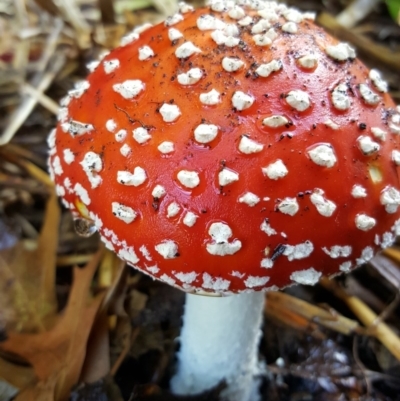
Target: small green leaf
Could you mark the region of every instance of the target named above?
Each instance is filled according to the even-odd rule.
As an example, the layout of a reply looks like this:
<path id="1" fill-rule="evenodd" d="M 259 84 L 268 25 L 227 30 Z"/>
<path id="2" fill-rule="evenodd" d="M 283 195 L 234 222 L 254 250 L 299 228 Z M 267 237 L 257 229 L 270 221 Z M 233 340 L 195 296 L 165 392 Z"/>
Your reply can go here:
<path id="1" fill-rule="evenodd" d="M 386 3 L 390 13 L 393 19 L 400 25 L 400 0 L 386 0 Z"/>

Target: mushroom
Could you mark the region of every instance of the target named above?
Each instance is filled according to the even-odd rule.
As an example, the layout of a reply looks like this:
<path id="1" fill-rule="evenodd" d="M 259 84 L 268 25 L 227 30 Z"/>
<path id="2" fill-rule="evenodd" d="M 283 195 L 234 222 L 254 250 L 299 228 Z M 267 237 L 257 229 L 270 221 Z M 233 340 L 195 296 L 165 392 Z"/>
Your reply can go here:
<path id="1" fill-rule="evenodd" d="M 186 292 L 187 296 L 177 372 L 172 381 L 173 392 L 180 394 L 198 393 L 226 380 L 224 395 L 229 400 L 249 400 L 256 384 L 258 371 L 257 350 L 265 291 L 276 290 L 295 284 L 314 285 L 322 275 L 333 276 L 361 265 L 394 241 L 400 226 L 399 213 L 400 197 L 398 173 L 399 157 L 400 111 L 387 93 L 387 85 L 376 70 L 369 71 L 356 57 L 354 49 L 346 43 L 340 43 L 314 24 L 312 13 L 303 13 L 274 1 L 212 1 L 208 6 L 196 10 L 182 3 L 179 12 L 163 23 L 134 32 L 123 39 L 122 45 L 104 57 L 90 75 L 63 99 L 57 128 L 50 134 L 50 172 L 64 204 L 74 215 L 98 230 L 104 243 L 130 265 L 144 273 Z"/>

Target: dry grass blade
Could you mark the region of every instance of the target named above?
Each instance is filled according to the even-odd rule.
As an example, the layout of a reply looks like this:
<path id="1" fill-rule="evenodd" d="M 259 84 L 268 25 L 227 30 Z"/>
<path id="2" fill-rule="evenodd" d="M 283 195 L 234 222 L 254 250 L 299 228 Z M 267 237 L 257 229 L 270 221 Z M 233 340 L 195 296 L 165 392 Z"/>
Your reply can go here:
<path id="1" fill-rule="evenodd" d="M 54 19 L 54 25 L 51 30 L 45 41 L 42 55 L 38 61 L 35 70 L 37 72 L 41 72 L 43 73 L 51 61 L 53 57 L 56 52 L 64 26 L 64 22 L 59 18 Z M 35 76 L 32 80 L 31 84 L 36 87 L 39 82 L 39 76 Z"/>
<path id="2" fill-rule="evenodd" d="M 19 106 L 15 110 L 10 117 L 8 121 L 9 121 L 0 138 L 0 146 L 8 143 L 13 137 L 17 131 L 23 124 L 38 102 L 38 98 L 29 96 L 23 100 Z M 56 53 L 53 58 L 53 62 L 51 64 L 51 69 L 42 75 L 39 83 L 36 88 L 38 93 L 43 93 L 52 83 L 56 75 L 64 65 L 65 61 L 65 56 L 61 53 Z"/>
<path id="3" fill-rule="evenodd" d="M 85 254 L 81 255 L 68 255 L 58 256 L 57 259 L 57 266 L 60 267 L 70 266 L 83 264 L 88 262 L 92 259 L 94 255 L 92 254 Z"/>
<path id="4" fill-rule="evenodd" d="M 62 15 L 67 22 L 74 28 L 75 37 L 78 45 L 81 49 L 86 49 L 90 47 L 91 39 L 90 41 L 91 27 L 85 19 L 80 10 L 76 1 L 74 0 L 58 0 L 54 3 L 58 9 L 58 13 Z"/>
<path id="5" fill-rule="evenodd" d="M 47 187 L 52 192 L 54 188 L 54 183 L 50 178 L 48 174 L 29 160 L 28 160 L 23 157 L 29 157 L 29 152 L 20 148 L 14 145 L 8 145 L 0 148 L 0 155 L 6 160 L 8 160 L 17 165 L 21 167 L 33 178 L 39 182 Z"/>
<path id="6" fill-rule="evenodd" d="M 322 285 L 340 299 L 346 303 L 351 310 L 368 329 L 368 333 L 378 339 L 392 354 L 396 359 L 400 361 L 400 339 L 396 333 L 385 323 L 380 321 L 377 316 L 365 303 L 355 296 L 349 296 L 343 288 L 338 285 L 335 281 L 323 278 L 320 282 Z"/>
<path id="7" fill-rule="evenodd" d="M 48 177 L 48 173 L 44 171 L 46 168 L 46 160 L 44 160 L 38 155 L 30 149 L 25 148 L 11 143 L 4 147 L 0 147 L 0 152 L 2 157 L 7 157 L 14 156 L 13 162 L 19 161 L 23 159 L 31 162 L 37 166 L 43 167 L 42 172 Z M 47 179 L 44 179 L 44 175 L 40 175 L 40 180 L 38 175 L 37 179 L 41 182 L 45 184 L 46 183 L 51 181 Z M 55 185 L 53 184 L 50 186 L 52 187 Z"/>
<path id="8" fill-rule="evenodd" d="M 267 302 L 266 304 L 268 307 L 266 311 L 271 307 L 282 309 L 287 309 L 292 313 L 301 318 L 305 319 L 308 323 L 308 325 L 317 323 L 318 324 L 346 335 L 350 335 L 359 329 L 359 324 L 355 321 L 340 315 L 340 314 L 321 308 L 302 300 L 284 293 L 278 292 L 269 292 L 267 295 Z"/>
<path id="9" fill-rule="evenodd" d="M 13 60 L 13 66 L 15 70 L 19 71 L 21 78 L 25 77 L 26 73 L 27 61 L 29 58 L 29 44 L 27 40 L 22 40 L 18 42 L 15 51 L 15 56 Z M 15 3 L 16 20 L 17 28 L 17 32 L 22 32 L 25 27 L 29 25 L 28 21 L 29 21 L 28 13 L 27 13 L 25 1 L 21 0 L 16 0 Z"/>
<path id="10" fill-rule="evenodd" d="M 316 337 L 321 338 L 319 339 L 325 338 L 324 334 L 318 330 L 318 325 L 315 323 L 295 312 L 288 307 L 279 299 L 274 297 L 275 293 L 271 293 L 266 295 L 266 303 L 264 311 L 265 315 L 271 318 L 275 321 L 292 328 L 296 330 L 310 332 Z"/>
<path id="11" fill-rule="evenodd" d="M 52 189 L 54 188 L 54 184 L 51 180 L 47 173 L 46 173 L 41 169 L 39 168 L 34 164 L 29 161 L 21 159 L 18 162 L 31 176 L 43 184 Z"/>
<path id="12" fill-rule="evenodd" d="M 39 91 L 31 85 L 27 83 L 23 83 L 25 84 L 22 84 L 22 91 L 23 93 L 28 95 L 32 98 L 37 100 L 40 104 L 54 114 L 57 115 L 58 111 L 59 111 L 59 107 L 58 103 L 54 101 L 43 93 Z"/>

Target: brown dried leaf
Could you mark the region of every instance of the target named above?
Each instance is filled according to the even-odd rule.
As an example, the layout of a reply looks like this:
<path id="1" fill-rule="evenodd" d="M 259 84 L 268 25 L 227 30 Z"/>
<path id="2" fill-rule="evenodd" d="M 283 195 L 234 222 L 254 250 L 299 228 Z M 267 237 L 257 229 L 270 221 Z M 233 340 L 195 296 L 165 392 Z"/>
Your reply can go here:
<path id="1" fill-rule="evenodd" d="M 75 268 L 73 285 L 66 308 L 54 327 L 49 330 L 36 334 L 23 334 L 14 332 L 8 333 L 8 339 L 0 344 L 1 351 L 15 354 L 27 360 L 33 367 L 38 381 L 36 385 L 27 389 L 18 397 L 18 401 L 44 400 L 49 401 L 61 401 L 67 399 L 73 385 L 78 382 L 86 353 L 87 341 L 97 313 L 104 297 L 104 292 L 94 297 L 90 297 L 90 286 L 100 258 L 99 252 L 94 259 L 83 269 Z M 54 388 L 54 396 L 51 395 Z"/>
<path id="2" fill-rule="evenodd" d="M 10 384 L 16 388 L 21 389 L 26 387 L 34 382 L 35 378 L 33 370 L 31 367 L 24 366 L 15 364 L 8 361 L 0 357 L 0 378 Z"/>
<path id="3" fill-rule="evenodd" d="M 58 229 L 60 217 L 60 212 L 56 196 L 52 194 L 49 198 L 47 204 L 44 223 L 35 249 L 30 249 L 27 242 L 21 242 L 10 252 L 0 254 L 0 306 L 1 316 L 6 328 L 18 331 L 42 331 L 51 323 L 57 309 L 55 289 L 56 252 L 58 243 Z"/>
<path id="4" fill-rule="evenodd" d="M 36 385 L 29 386 L 21 391 L 16 397 L 15 401 L 55 401 L 55 388 L 57 381 L 56 374 L 53 374 L 51 378 L 44 382 L 41 382 Z"/>

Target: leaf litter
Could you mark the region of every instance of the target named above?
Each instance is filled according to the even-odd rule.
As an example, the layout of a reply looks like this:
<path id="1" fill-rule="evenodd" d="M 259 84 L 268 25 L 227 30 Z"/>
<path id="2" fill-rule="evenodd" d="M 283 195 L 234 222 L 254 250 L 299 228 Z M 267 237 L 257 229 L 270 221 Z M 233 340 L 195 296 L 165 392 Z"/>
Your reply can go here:
<path id="1" fill-rule="evenodd" d="M 29 0 L 3 0 L 0 7 L 0 155 L 0 399 L 25 401 L 154 400 L 218 400 L 225 383 L 197 397 L 175 397 L 168 392 L 168 380 L 172 376 L 184 296 L 179 291 L 152 280 L 125 266 L 111 253 L 101 248 L 97 235 L 83 240 L 75 235 L 70 214 L 60 208 L 46 170 L 46 135 L 55 124 L 59 98 L 87 73 L 86 64 L 103 52 L 117 45 L 121 36 L 140 23 L 159 21 L 176 6 L 177 1 L 139 0 L 77 0 L 73 1 Z M 269 368 L 263 377 L 262 398 L 270 400 L 398 400 L 400 392 L 399 334 L 400 330 L 400 242 L 377 257 L 368 265 L 347 276 L 309 288 L 299 286 L 282 292 L 268 294 L 260 356 Z M 356 46 L 366 62 L 382 70 L 390 84 L 392 97 L 400 101 L 400 30 L 392 2 L 387 2 L 393 21 L 384 2 L 376 3 L 364 18 L 353 22 L 353 28 L 341 28 L 334 16 L 345 13 L 354 5 L 347 1 L 290 0 L 290 4 L 300 8 L 318 10 L 318 22 L 336 35 Z"/>

